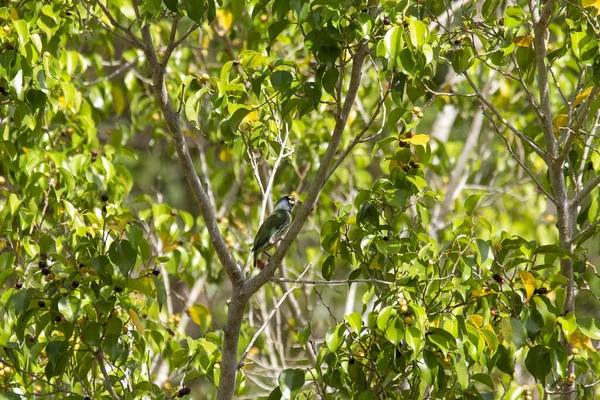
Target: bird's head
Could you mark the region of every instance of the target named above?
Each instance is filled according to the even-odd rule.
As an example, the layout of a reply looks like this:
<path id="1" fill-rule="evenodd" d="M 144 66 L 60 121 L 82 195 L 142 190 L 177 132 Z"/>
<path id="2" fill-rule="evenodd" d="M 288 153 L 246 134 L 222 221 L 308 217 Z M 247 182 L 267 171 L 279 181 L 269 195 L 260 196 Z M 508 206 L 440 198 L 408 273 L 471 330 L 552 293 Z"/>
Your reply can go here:
<path id="1" fill-rule="evenodd" d="M 301 202 L 294 197 L 292 196 L 286 196 L 282 197 L 277 201 L 275 205 L 274 210 L 282 210 L 291 211 L 296 204 L 301 204 Z"/>

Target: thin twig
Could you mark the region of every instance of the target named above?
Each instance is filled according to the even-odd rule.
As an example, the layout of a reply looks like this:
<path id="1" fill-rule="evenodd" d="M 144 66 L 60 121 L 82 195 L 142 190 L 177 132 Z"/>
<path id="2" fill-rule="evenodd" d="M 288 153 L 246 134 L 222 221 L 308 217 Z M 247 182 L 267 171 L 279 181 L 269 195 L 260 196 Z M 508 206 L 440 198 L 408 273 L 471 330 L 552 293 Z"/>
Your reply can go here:
<path id="1" fill-rule="evenodd" d="M 295 283 L 291 288 L 286 291 L 268 315 L 266 319 L 263 324 L 251 339 L 241 357 L 238 365 L 238 369 L 243 367 L 245 358 L 252 347 L 260 335 L 267 326 L 272 318 L 288 296 L 298 287 Z M 312 265 L 310 262 L 300 275 L 299 278 L 300 280 L 310 268 Z"/>

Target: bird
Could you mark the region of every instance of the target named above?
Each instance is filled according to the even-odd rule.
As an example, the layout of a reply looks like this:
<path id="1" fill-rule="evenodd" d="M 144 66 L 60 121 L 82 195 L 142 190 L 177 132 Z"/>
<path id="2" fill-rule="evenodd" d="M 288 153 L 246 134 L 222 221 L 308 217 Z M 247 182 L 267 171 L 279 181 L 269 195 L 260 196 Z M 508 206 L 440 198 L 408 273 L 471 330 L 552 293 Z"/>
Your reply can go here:
<path id="1" fill-rule="evenodd" d="M 292 196 L 282 196 L 276 203 L 272 213 L 267 218 L 260 226 L 255 237 L 252 249 L 254 260 L 254 268 L 256 268 L 258 256 L 262 251 L 270 257 L 266 251 L 273 247 L 277 242 L 281 241 L 291 226 L 292 220 L 292 210 L 294 206 L 302 203 Z"/>

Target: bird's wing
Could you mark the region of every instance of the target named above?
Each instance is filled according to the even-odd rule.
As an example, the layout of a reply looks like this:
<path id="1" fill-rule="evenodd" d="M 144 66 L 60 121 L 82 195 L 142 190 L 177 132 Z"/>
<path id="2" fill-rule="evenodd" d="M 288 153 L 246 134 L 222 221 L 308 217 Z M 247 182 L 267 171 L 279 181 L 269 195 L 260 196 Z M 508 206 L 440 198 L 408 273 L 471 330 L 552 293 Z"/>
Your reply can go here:
<path id="1" fill-rule="evenodd" d="M 270 214 L 260 227 L 256 235 L 252 250 L 254 251 L 263 247 L 269 242 L 274 243 L 279 240 L 282 232 L 285 234 L 291 221 L 291 213 L 284 210 L 277 210 Z"/>

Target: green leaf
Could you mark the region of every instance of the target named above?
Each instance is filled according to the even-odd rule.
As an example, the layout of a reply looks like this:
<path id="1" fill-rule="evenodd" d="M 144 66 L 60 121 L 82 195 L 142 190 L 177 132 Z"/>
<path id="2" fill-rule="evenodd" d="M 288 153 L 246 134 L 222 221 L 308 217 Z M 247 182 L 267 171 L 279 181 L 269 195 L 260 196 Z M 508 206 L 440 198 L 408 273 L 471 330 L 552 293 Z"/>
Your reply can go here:
<path id="1" fill-rule="evenodd" d="M 167 299 L 167 295 L 166 290 L 164 284 L 160 278 L 156 276 L 153 275 L 152 278 L 155 284 L 157 300 L 161 308 L 165 304 Z"/>
<path id="2" fill-rule="evenodd" d="M 526 367 L 533 377 L 540 381 L 544 384 L 546 375 L 551 371 L 552 367 L 551 359 L 549 350 L 542 345 L 537 345 L 530 349 L 525 360 Z"/>
<path id="3" fill-rule="evenodd" d="M 187 12 L 187 16 L 194 21 L 199 24 L 201 24 L 205 7 L 205 3 L 204 0 L 184 0 L 184 6 Z"/>
<path id="4" fill-rule="evenodd" d="M 482 16 L 486 19 L 493 15 L 492 14 L 496 12 L 500 3 L 500 0 L 485 0 L 482 7 Z"/>
<path id="5" fill-rule="evenodd" d="M 330 281 L 332 277 L 335 270 L 335 256 L 331 255 L 327 257 L 327 258 L 324 262 L 322 268 L 322 274 L 324 279 L 328 281 Z"/>
<path id="6" fill-rule="evenodd" d="M 23 289 L 19 290 L 14 293 L 11 298 L 11 302 L 13 307 L 17 313 L 22 314 L 26 312 L 31 302 L 32 297 L 34 293 L 33 289 L 27 288 L 29 289 Z"/>
<path id="7" fill-rule="evenodd" d="M 385 48 L 390 58 L 390 64 L 393 66 L 395 60 L 399 55 L 404 46 L 403 43 L 403 28 L 397 26 L 393 26 L 386 34 L 384 40 Z"/>
<path id="8" fill-rule="evenodd" d="M 577 325 L 580 329 L 584 335 L 594 340 L 600 340 L 600 321 L 593 318 L 577 318 Z"/>
<path id="9" fill-rule="evenodd" d="M 406 342 L 409 347 L 413 349 L 415 353 L 419 352 L 421 348 L 421 340 L 422 336 L 421 332 L 418 328 L 410 326 L 406 328 L 405 337 Z"/>
<path id="10" fill-rule="evenodd" d="M 362 321 L 361 314 L 357 312 L 353 312 L 352 314 L 346 315 L 344 317 L 349 324 L 352 329 L 358 334 L 360 334 L 362 326 Z"/>
<path id="11" fill-rule="evenodd" d="M 327 347 L 331 352 L 335 352 L 343 342 L 344 330 L 343 325 L 337 325 L 329 330 L 326 335 L 325 340 Z"/>
<path id="12" fill-rule="evenodd" d="M 68 321 L 73 322 L 79 317 L 81 308 L 81 301 L 78 297 L 70 296 L 68 297 L 64 297 L 59 300 L 58 305 L 58 310 Z"/>
<path id="13" fill-rule="evenodd" d="M 577 322 L 574 314 L 570 312 L 564 317 L 559 317 L 557 318 L 557 322 L 561 324 L 562 329 L 568 341 L 569 340 L 570 340 L 571 335 L 577 330 Z"/>
<path id="14" fill-rule="evenodd" d="M 472 215 L 480 200 L 485 194 L 486 193 L 478 193 L 472 195 L 467 198 L 464 205 L 466 214 L 470 216 Z"/>
<path id="15" fill-rule="evenodd" d="M 135 266 L 137 259 L 137 252 L 128 240 L 115 240 L 111 245 L 109 251 L 109 256 L 113 264 L 114 264 L 119 268 L 123 275 L 127 277 L 132 268 Z"/>
<path id="16" fill-rule="evenodd" d="M 426 41 L 428 34 L 427 26 L 423 22 L 419 20 L 414 19 L 410 18 L 412 19 L 408 19 L 410 35 L 410 39 L 413 46 L 420 47 Z"/>
<path id="17" fill-rule="evenodd" d="M 455 362 L 455 368 L 457 379 L 459 383 L 463 390 L 467 388 L 469 385 L 469 379 L 466 360 L 465 359 L 461 357 L 460 359 Z"/>
<path id="18" fill-rule="evenodd" d="M 276 70 L 271 76 L 271 83 L 273 87 L 279 91 L 284 91 L 289 89 L 292 82 L 293 78 L 292 74 L 286 71 L 280 70 Z"/>
<path id="19" fill-rule="evenodd" d="M 16 258 L 15 254 L 11 252 L 8 251 L 3 253 L 0 256 L 0 269 L 3 273 L 8 271 L 12 273 L 12 270 L 13 264 Z M 3 280 L 1 283 L 0 281 L 0 285 L 1 287 L 4 282 Z"/>
<path id="20" fill-rule="evenodd" d="M 301 390 L 304 384 L 305 380 L 305 374 L 303 370 L 299 369 L 286 369 L 281 372 L 278 379 L 279 385 L 281 392 L 282 397 L 287 400 L 294 400 Z"/>
<path id="21" fill-rule="evenodd" d="M 379 311 L 377 318 L 377 324 L 378 328 L 382 331 L 386 331 L 385 330 L 393 308 L 392 306 L 387 306 L 385 307 Z"/>
<path id="22" fill-rule="evenodd" d="M 82 332 L 82 337 L 83 341 L 91 346 L 99 346 L 100 340 L 102 333 L 102 326 L 95 322 L 89 322 L 84 325 Z"/>
<path id="23" fill-rule="evenodd" d="M 337 68 L 330 68 L 324 73 L 322 80 L 322 85 L 325 91 L 329 94 L 335 98 L 336 97 L 336 93 L 335 89 L 338 82 L 339 76 L 339 72 Z"/>
<path id="24" fill-rule="evenodd" d="M 180 11 L 178 4 L 178 0 L 163 0 L 163 2 L 167 8 L 168 9 L 173 12 L 179 13 Z"/>

